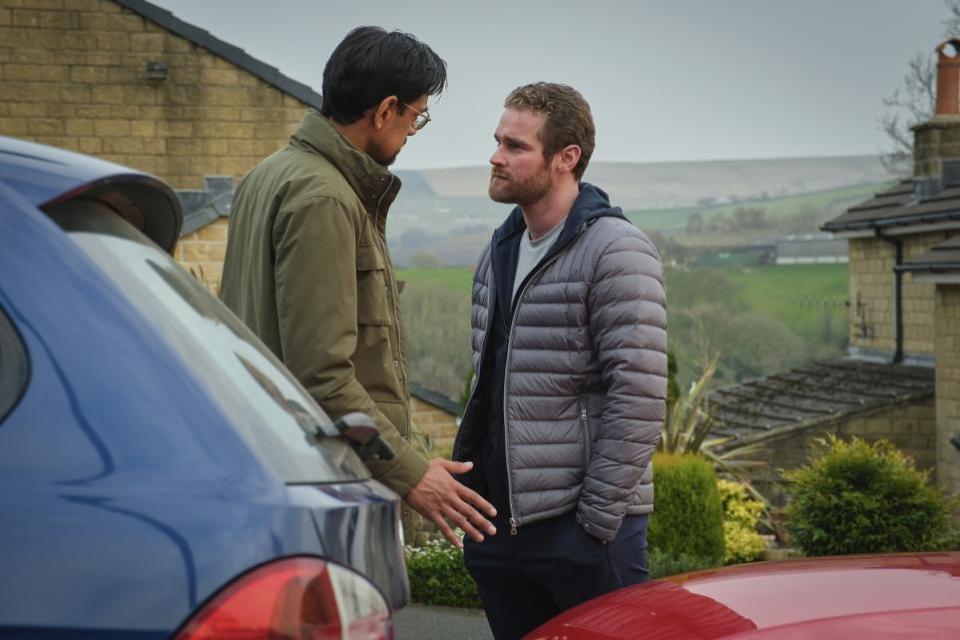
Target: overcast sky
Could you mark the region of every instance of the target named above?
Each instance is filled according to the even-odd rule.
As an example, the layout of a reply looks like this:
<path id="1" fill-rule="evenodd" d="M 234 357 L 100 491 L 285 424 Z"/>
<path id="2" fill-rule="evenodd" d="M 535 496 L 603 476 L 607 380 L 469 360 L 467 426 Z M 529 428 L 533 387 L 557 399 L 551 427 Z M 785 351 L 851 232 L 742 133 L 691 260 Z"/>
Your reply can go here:
<path id="1" fill-rule="evenodd" d="M 422 0 L 152 0 L 177 15 L 320 91 L 323 65 L 333 48 L 351 28 L 367 23 L 408 31 L 427 43 L 448 62 L 450 88 L 429 107 L 434 121 L 407 144 L 395 167 L 409 169 L 485 164 L 493 148 L 492 135 L 506 94 L 517 85 L 539 80 L 564 82 L 580 90 L 591 104 L 598 131 L 595 161 L 664 161 L 876 154 L 887 147 L 877 121 L 884 110 L 881 100 L 897 87 L 911 57 L 918 51 L 932 51 L 940 40 L 946 10 L 941 0 L 551 0 L 486 0 L 473 2 Z"/>

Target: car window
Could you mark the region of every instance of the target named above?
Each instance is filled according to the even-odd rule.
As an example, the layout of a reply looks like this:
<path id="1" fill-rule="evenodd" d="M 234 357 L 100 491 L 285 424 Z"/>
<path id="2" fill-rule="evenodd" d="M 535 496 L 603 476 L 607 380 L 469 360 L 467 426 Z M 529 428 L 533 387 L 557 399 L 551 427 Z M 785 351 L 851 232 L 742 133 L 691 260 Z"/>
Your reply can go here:
<path id="1" fill-rule="evenodd" d="M 197 280 L 133 228 L 122 223 L 110 209 L 99 203 L 89 202 L 73 209 L 69 235 L 138 308 L 145 322 L 151 323 L 165 344 L 177 352 L 196 380 L 217 402 L 239 432 L 281 478 L 290 483 L 341 481 L 369 477 L 368 471 L 343 438 L 313 436 L 318 430 L 325 436 L 337 436 L 330 419 L 277 360 L 232 313 L 207 291 Z"/>
<path id="2" fill-rule="evenodd" d="M 23 394 L 29 376 L 28 363 L 25 350 L 19 335 L 1 307 L 0 310 L 0 424 L 10 412 Z"/>

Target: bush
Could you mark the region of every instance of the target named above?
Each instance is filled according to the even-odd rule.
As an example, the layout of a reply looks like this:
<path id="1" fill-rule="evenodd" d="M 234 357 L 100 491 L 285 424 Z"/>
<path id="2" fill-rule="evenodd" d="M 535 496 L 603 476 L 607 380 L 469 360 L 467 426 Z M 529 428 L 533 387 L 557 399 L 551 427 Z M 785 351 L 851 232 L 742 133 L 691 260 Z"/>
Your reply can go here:
<path id="1" fill-rule="evenodd" d="M 688 558 L 701 559 L 715 565 L 721 562 L 724 552 L 723 512 L 715 474 L 711 463 L 699 456 L 658 453 L 654 455 L 655 481 L 655 511 L 649 522 L 649 545 L 651 549 L 675 559 Z"/>
<path id="2" fill-rule="evenodd" d="M 482 606 L 475 583 L 464 565 L 463 552 L 450 544 L 446 539 L 430 540 L 424 547 L 406 547 L 407 567 L 410 583 L 412 601 L 422 604 L 478 608 Z"/>
<path id="3" fill-rule="evenodd" d="M 683 554 L 678 557 L 662 551 L 651 548 L 648 553 L 648 567 L 650 579 L 658 579 L 684 573 L 716 567 L 716 563 L 708 559 L 699 558 Z"/>
<path id="4" fill-rule="evenodd" d="M 915 470 L 912 460 L 885 440 L 870 445 L 857 437 L 847 443 L 831 435 L 823 444 L 825 449 L 821 456 L 808 466 L 786 473 L 793 499 L 787 510 L 787 527 L 793 542 L 809 556 L 935 550 L 947 547 L 953 539 L 950 512 L 956 503 L 928 484 L 928 473 Z"/>
<path id="5" fill-rule="evenodd" d="M 746 487 L 739 483 L 721 479 L 717 483 L 724 513 L 724 534 L 725 548 L 723 560 L 727 564 L 749 562 L 759 559 L 766 547 L 766 542 L 757 531 L 757 525 L 764 508 L 763 504 L 749 497 Z"/>

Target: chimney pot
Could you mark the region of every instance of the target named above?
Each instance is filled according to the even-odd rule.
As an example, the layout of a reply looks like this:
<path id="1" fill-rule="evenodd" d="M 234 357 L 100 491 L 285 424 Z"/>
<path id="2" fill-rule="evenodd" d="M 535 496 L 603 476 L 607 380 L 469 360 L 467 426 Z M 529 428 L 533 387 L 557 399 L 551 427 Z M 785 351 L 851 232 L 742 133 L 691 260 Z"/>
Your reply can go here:
<path id="1" fill-rule="evenodd" d="M 936 50 L 938 54 L 937 87 L 935 115 L 960 115 L 960 39 L 951 39 L 940 44 Z"/>

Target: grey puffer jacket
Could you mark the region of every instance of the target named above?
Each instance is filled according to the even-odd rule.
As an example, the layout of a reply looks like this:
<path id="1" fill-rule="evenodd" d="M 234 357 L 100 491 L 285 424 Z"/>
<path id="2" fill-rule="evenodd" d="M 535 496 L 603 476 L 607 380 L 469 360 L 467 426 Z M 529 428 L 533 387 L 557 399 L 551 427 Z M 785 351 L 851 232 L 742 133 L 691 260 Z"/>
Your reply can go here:
<path id="1" fill-rule="evenodd" d="M 653 511 L 653 472 L 650 461 L 664 421 L 667 380 L 666 302 L 661 261 L 653 243 L 616 208 L 610 208 L 605 192 L 584 183 L 558 242 L 522 284 L 512 313 L 503 381 L 505 440 L 511 526 L 521 526 L 577 509 L 577 519 L 588 533 L 607 542 L 615 537 L 624 515 Z M 472 295 L 472 343 L 474 368 L 479 378 L 496 297 L 511 294 L 497 289 L 489 244 L 484 250 L 475 274 Z M 486 428 L 468 403 L 454 450 L 455 460 L 470 459 L 471 442 Z M 520 210 L 515 209 L 493 240 L 525 227 Z"/>

